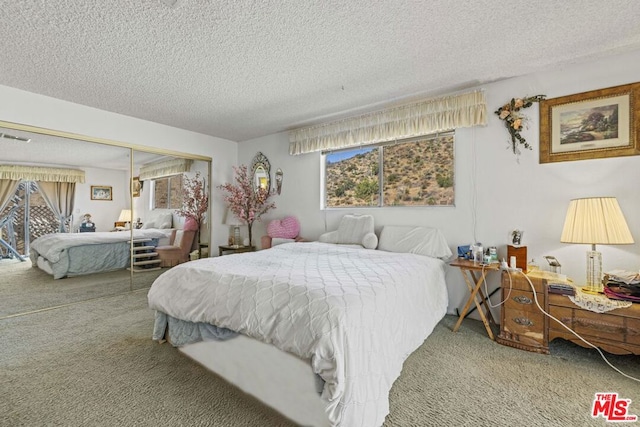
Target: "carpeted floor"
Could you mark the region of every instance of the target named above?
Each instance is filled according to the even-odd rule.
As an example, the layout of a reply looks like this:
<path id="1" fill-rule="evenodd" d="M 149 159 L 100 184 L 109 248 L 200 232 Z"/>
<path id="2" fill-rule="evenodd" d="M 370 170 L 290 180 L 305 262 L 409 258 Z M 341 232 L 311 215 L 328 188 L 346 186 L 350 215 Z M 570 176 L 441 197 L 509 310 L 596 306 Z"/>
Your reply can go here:
<path id="1" fill-rule="evenodd" d="M 150 341 L 154 315 L 147 307 L 146 288 L 68 305 L 55 309 L 1 319 L 0 384 L 0 426 L 159 426 L 288 426 L 292 424 L 275 412 L 223 381 L 170 346 Z M 602 419 L 592 420 L 590 410 L 595 392 L 610 391 L 632 400 L 631 413 L 640 415 L 640 383 L 624 378 L 604 364 L 596 352 L 562 341 L 552 342 L 552 355 L 540 355 L 502 346 L 488 339 L 481 322 L 466 320 L 457 334 L 450 332 L 457 318 L 447 315 L 422 346 L 407 359 L 401 376 L 395 383 L 390 396 L 391 411 L 384 426 L 584 426 L 605 424 Z M 640 378 L 640 359 L 634 356 L 610 356 L 611 362 L 629 374 Z M 0 299 L 0 309 L 7 313 L 4 299 Z"/>
<path id="2" fill-rule="evenodd" d="M 37 268 L 32 268 L 31 261 L 22 262 L 18 260 L 0 260 L 0 318 L 27 312 L 35 311 L 72 303 L 116 295 L 136 289 L 148 288 L 156 277 L 161 274 L 162 270 L 138 272 L 133 274 L 128 270 L 120 270 L 86 276 L 70 277 L 54 280 L 51 275 Z"/>

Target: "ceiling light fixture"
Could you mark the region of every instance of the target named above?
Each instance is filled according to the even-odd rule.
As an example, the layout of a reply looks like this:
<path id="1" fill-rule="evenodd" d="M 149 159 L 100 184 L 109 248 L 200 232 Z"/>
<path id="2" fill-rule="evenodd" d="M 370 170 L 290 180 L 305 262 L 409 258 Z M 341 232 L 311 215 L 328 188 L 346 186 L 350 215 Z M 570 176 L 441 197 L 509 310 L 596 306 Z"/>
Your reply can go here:
<path id="1" fill-rule="evenodd" d="M 8 134 L 4 133 L 0 133 L 0 137 L 2 137 L 4 138 L 27 143 L 31 141 L 31 139 L 29 138 L 21 137 Z"/>

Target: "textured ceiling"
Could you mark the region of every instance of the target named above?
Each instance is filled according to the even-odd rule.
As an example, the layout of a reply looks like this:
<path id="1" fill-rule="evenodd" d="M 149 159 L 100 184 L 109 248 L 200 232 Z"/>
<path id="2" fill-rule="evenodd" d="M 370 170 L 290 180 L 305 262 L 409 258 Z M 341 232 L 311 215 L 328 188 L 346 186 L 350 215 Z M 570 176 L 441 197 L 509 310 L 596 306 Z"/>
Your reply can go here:
<path id="1" fill-rule="evenodd" d="M 172 8 L 169 0 L 112 0 L 90 1 L 64 0 L 0 0 L 2 39 L 0 84 L 81 104 L 236 141 L 241 141 L 309 124 L 364 112 L 390 105 L 452 92 L 468 87 L 640 47 L 640 7 L 637 0 L 513 0 L 506 2 L 491 0 L 450 1 L 342 0 L 302 1 L 178 0 Z"/>

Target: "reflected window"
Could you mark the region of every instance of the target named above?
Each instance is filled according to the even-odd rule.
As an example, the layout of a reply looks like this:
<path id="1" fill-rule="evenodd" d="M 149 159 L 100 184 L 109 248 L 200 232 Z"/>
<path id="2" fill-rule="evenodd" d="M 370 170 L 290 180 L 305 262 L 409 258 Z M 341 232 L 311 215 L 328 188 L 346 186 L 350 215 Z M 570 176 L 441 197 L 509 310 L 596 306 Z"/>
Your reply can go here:
<path id="1" fill-rule="evenodd" d="M 182 205 L 183 174 L 160 178 L 152 180 L 154 190 L 153 192 L 152 209 L 180 209 Z"/>
<path id="2" fill-rule="evenodd" d="M 29 256 L 29 243 L 39 237 L 47 234 L 59 232 L 60 221 L 44 200 L 35 182 L 25 180 L 20 183 L 18 189 L 5 209 L 0 214 L 0 218 L 5 218 L 13 211 L 10 219 L 11 227 L 3 227 L 0 231 L 0 238 L 10 243 L 20 255 Z M 13 254 L 0 245 L 0 258 L 12 258 Z M 65 224 L 65 231 L 69 232 L 71 226 L 69 222 Z"/>

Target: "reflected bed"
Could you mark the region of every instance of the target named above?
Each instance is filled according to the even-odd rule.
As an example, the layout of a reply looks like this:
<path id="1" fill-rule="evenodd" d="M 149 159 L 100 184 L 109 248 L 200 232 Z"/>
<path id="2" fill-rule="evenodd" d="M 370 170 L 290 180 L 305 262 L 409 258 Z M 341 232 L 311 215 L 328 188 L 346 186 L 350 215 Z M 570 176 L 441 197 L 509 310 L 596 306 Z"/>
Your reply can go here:
<path id="1" fill-rule="evenodd" d="M 55 233 L 44 235 L 31 242 L 30 249 L 30 257 L 33 265 L 52 275 L 54 279 L 110 271 L 127 268 L 130 264 L 130 249 L 131 231 L 124 231 L 83 233 Z M 170 236 L 172 229 L 146 229 L 144 230 L 133 230 L 134 239 L 151 239 L 156 245 Z"/>

